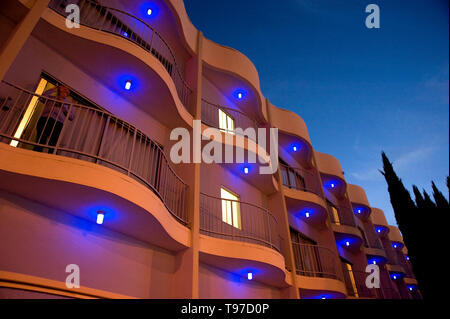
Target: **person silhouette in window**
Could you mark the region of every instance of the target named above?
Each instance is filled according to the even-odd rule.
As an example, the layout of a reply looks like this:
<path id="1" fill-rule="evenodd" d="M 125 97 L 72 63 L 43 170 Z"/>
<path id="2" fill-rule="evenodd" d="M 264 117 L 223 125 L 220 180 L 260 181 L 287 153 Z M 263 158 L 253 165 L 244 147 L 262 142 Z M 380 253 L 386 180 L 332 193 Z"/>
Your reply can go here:
<path id="1" fill-rule="evenodd" d="M 75 118 L 73 109 L 69 112 L 71 102 L 69 98 L 70 90 L 64 85 L 59 84 L 54 88 L 45 91 L 41 100 L 45 105 L 40 118 L 38 121 L 36 128 L 37 132 L 37 143 L 41 145 L 52 146 L 56 146 L 57 142 L 62 130 L 64 122 L 67 116 L 71 122 Z M 41 146 L 36 146 L 34 150 L 42 152 L 44 148 Z M 53 152 L 53 148 L 49 148 L 49 153 Z"/>

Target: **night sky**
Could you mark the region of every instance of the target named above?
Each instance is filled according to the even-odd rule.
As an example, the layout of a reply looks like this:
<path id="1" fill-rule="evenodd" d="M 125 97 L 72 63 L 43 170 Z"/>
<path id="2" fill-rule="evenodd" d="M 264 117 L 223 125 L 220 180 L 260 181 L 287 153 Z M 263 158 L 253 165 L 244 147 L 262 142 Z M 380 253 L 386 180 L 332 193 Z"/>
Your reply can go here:
<path id="1" fill-rule="evenodd" d="M 389 223 L 396 224 L 384 179 L 378 170 L 382 167 L 380 154 L 383 149 L 394 163 L 394 167 L 408 188 L 413 184 L 430 191 L 432 179 L 447 196 L 445 179 L 449 172 L 449 17 L 449 1 L 429 0 L 412 1 L 390 0 L 385 1 L 335 0 L 282 0 L 278 1 L 258 0 L 185 0 L 186 9 L 194 25 L 213 41 L 235 48 L 250 58 L 259 72 L 262 92 L 274 105 L 295 111 L 306 121 L 314 149 L 336 156 L 340 160 L 346 175 L 347 182 L 360 185 L 366 190 L 371 205 L 385 210 Z M 365 27 L 366 5 L 376 3 L 381 11 L 381 29 L 369 29 Z"/>

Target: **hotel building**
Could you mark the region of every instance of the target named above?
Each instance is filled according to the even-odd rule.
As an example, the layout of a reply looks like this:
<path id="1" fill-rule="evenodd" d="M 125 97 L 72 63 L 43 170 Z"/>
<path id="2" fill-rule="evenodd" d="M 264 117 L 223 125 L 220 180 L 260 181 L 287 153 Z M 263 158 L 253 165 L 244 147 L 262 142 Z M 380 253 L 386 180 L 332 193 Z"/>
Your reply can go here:
<path id="1" fill-rule="evenodd" d="M 0 9 L 0 298 L 286 298 L 299 299 L 364 298 L 405 299 L 421 298 L 400 232 L 388 224 L 382 211 L 371 206 L 362 187 L 348 183 L 338 160 L 329 154 L 318 152 L 312 145 L 306 124 L 299 115 L 271 104 L 261 92 L 257 70 L 250 60 L 238 51 L 218 44 L 204 37 L 189 20 L 182 0 L 1 0 Z M 194 119 L 200 121 L 201 148 L 210 143 L 207 128 L 216 128 L 224 139 L 219 148 L 268 158 L 270 154 L 255 136 L 238 136 L 236 128 L 277 128 L 279 166 L 274 174 L 259 174 L 261 163 L 174 163 L 169 153 L 177 141 L 170 138 L 175 127 L 195 135 Z M 380 267 L 380 288 L 368 288 L 366 268 L 371 263 Z M 65 18 L 73 13 L 68 4 L 75 4 L 79 7 L 80 27 L 74 27 Z M 66 284 L 69 277 L 79 273 L 80 287 L 71 288 Z"/>

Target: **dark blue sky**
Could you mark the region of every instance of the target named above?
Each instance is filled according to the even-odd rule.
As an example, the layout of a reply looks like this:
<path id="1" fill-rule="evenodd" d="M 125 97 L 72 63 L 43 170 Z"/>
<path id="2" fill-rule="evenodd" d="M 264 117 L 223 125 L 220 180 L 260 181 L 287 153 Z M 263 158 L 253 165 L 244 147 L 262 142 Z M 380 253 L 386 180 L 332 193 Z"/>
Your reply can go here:
<path id="1" fill-rule="evenodd" d="M 260 76 L 262 92 L 273 104 L 296 112 L 306 121 L 314 147 L 319 151 L 335 155 L 341 162 L 348 182 L 364 186 L 371 204 L 384 210 L 390 223 L 395 223 L 384 179 L 378 171 L 381 167 L 381 151 L 385 150 L 406 186 L 410 188 L 413 183 L 430 191 L 430 181 L 434 179 L 447 196 L 445 178 L 449 172 L 449 6 L 449 0 L 372 0 L 368 1 L 352 0 L 271 0 L 185 0 L 187 11 L 194 25 L 213 41 L 235 48 L 249 57 L 257 67 Z M 381 12 L 381 29 L 367 29 L 365 25 L 365 7 L 371 3 L 378 4 Z"/>

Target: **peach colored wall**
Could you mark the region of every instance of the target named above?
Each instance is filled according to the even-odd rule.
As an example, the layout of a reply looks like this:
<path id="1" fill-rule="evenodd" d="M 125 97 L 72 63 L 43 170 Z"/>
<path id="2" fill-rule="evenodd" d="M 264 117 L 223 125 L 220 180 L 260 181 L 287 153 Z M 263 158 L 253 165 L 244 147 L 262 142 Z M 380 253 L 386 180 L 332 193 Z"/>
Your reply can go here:
<path id="1" fill-rule="evenodd" d="M 285 109 L 279 108 L 273 105 L 269 102 L 268 108 L 270 108 L 271 118 L 271 122 L 274 127 L 277 127 L 281 130 L 288 133 L 296 135 L 307 141 L 311 145 L 309 134 L 306 124 L 302 118 L 297 114 L 291 111 Z"/>
<path id="2" fill-rule="evenodd" d="M 235 175 L 230 171 L 218 164 L 203 164 L 201 168 L 201 177 L 200 188 L 201 192 L 213 196 L 220 197 L 220 188 L 223 187 L 239 195 L 241 201 L 264 207 L 267 207 L 267 198 L 262 192 L 252 185 L 248 183 L 243 179 Z"/>
<path id="3" fill-rule="evenodd" d="M 403 243 L 403 238 L 401 233 L 398 227 L 389 225 L 389 230 L 388 237 L 391 241 L 395 241 L 398 242 Z"/>
<path id="4" fill-rule="evenodd" d="M 203 75 L 202 82 L 202 97 L 206 100 L 211 103 L 216 104 L 234 109 L 239 109 L 238 107 L 219 90 L 215 84 L 205 77 Z"/>
<path id="5" fill-rule="evenodd" d="M 4 192 L 0 192 L 0 214 L 1 218 L 0 229 L 0 270 L 8 271 L 36 276 L 63 282 L 66 278 L 65 267 L 69 264 L 77 264 L 80 268 L 80 282 L 81 286 L 89 287 L 132 296 L 146 298 L 170 298 L 172 294 L 172 283 L 175 270 L 175 258 L 170 252 L 145 244 L 70 215 L 42 205 Z"/>
<path id="6" fill-rule="evenodd" d="M 317 163 L 318 168 L 321 173 L 323 173 L 336 176 L 340 178 L 345 181 L 343 170 L 340 163 L 338 159 L 333 156 L 328 154 L 315 151 L 315 156 Z"/>
<path id="7" fill-rule="evenodd" d="M 367 206 L 370 210 L 370 204 L 367 198 L 367 196 L 363 188 L 357 185 L 349 184 L 348 185 L 348 195 L 351 202 L 354 203 L 361 204 Z"/>
<path id="8" fill-rule="evenodd" d="M 388 226 L 388 224 L 385 216 L 383 211 L 380 209 L 372 207 L 371 210 L 371 215 L 370 217 L 373 223 L 373 224 L 380 225 Z"/>
<path id="9" fill-rule="evenodd" d="M 4 44 L 11 34 L 16 24 L 16 23 L 6 16 L 1 13 L 0 14 L 0 49 L 2 48 Z"/>
<path id="10" fill-rule="evenodd" d="M 35 38 L 30 37 L 11 67 L 7 74 L 5 79 L 12 83 L 33 91 L 37 85 L 41 72 L 45 71 L 68 85 L 78 92 L 112 113 L 136 126 L 150 137 L 160 143 L 164 145 L 167 137 L 169 133 L 167 128 L 155 120 L 149 115 L 117 94 L 97 80 L 93 78 L 78 67 Z"/>
<path id="11" fill-rule="evenodd" d="M 199 270 L 199 298 L 203 298 L 207 299 L 211 298 L 224 299 L 258 299 L 281 298 L 281 292 L 279 289 L 262 284 L 255 281 L 250 282 L 245 278 L 202 263 L 200 263 Z"/>

